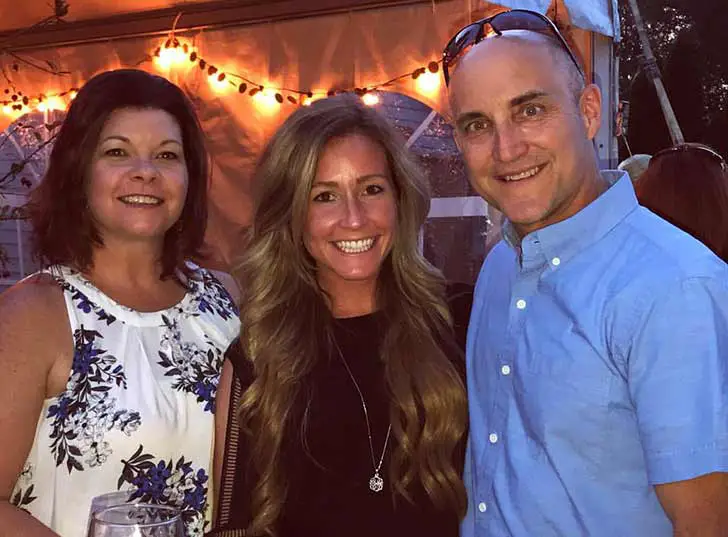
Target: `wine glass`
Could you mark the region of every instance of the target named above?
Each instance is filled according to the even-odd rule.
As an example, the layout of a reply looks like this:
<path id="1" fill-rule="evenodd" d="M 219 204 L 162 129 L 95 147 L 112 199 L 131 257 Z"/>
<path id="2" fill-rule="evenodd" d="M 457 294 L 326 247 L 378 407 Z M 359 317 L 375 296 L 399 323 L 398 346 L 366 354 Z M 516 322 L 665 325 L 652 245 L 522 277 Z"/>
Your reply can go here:
<path id="1" fill-rule="evenodd" d="M 179 510 L 169 506 L 135 503 L 112 506 L 93 514 L 87 537 L 184 537 L 185 533 L 184 527 Z"/>
<path id="2" fill-rule="evenodd" d="M 121 505 L 129 503 L 133 503 L 137 500 L 132 500 L 131 497 L 134 491 L 115 491 L 103 494 L 97 496 L 92 499 L 87 526 L 87 534 L 90 529 L 92 520 L 94 514 L 110 507 Z"/>

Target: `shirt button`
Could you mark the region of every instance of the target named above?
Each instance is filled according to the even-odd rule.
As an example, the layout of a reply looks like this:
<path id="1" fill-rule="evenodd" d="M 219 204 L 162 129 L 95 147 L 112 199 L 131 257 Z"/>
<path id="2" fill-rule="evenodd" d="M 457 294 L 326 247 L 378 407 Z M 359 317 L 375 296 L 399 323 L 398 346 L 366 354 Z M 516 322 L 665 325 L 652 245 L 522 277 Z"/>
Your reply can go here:
<path id="1" fill-rule="evenodd" d="M 516 303 L 516 307 L 520 310 L 522 310 L 526 308 L 526 301 L 522 299 L 519 299 Z"/>
<path id="2" fill-rule="evenodd" d="M 502 375 L 507 376 L 511 373 L 511 369 L 510 366 L 506 365 L 503 365 L 501 369 L 501 371 Z"/>
<path id="3" fill-rule="evenodd" d="M 489 436 L 489 441 L 492 445 L 493 444 L 497 443 L 499 438 L 497 434 L 495 433 L 491 433 Z"/>
<path id="4" fill-rule="evenodd" d="M 487 506 L 485 502 L 481 502 L 478 506 L 479 511 L 482 513 L 486 512 L 487 508 Z"/>
<path id="5" fill-rule="evenodd" d="M 559 266 L 561 262 L 560 258 L 556 257 L 554 257 L 551 261 L 552 265 L 555 266 Z"/>

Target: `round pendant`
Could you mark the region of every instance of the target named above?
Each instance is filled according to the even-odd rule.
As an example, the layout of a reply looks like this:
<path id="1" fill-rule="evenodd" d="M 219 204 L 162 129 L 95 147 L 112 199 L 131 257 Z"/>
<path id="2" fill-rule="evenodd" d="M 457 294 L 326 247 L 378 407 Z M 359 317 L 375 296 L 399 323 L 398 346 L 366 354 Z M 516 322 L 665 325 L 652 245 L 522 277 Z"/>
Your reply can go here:
<path id="1" fill-rule="evenodd" d="M 382 492 L 384 483 L 382 477 L 376 472 L 373 477 L 369 481 L 369 488 L 374 492 Z"/>

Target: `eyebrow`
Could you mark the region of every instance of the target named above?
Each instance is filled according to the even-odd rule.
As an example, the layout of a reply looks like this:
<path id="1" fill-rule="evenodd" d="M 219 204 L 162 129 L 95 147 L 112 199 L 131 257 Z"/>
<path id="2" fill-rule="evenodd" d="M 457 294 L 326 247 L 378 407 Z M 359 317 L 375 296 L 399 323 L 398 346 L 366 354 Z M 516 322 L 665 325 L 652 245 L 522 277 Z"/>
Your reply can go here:
<path id="1" fill-rule="evenodd" d="M 364 183 L 373 179 L 382 179 L 389 180 L 389 176 L 377 173 L 374 173 L 361 176 L 357 178 L 357 184 Z M 313 187 L 326 187 L 335 188 L 339 186 L 339 182 L 335 181 L 317 181 L 313 183 Z"/>
<path id="2" fill-rule="evenodd" d="M 548 96 L 547 92 L 540 90 L 534 90 L 525 93 L 514 98 L 510 102 L 510 107 L 516 107 L 537 99 Z"/>
<path id="3" fill-rule="evenodd" d="M 111 140 L 116 140 L 121 141 L 125 143 L 131 143 L 130 139 L 124 136 L 120 135 L 110 135 L 103 139 L 101 143 L 104 143 Z M 164 139 L 161 143 L 157 145 L 161 147 L 161 146 L 169 144 L 173 144 L 182 145 L 182 144 L 179 140 L 171 139 Z"/>

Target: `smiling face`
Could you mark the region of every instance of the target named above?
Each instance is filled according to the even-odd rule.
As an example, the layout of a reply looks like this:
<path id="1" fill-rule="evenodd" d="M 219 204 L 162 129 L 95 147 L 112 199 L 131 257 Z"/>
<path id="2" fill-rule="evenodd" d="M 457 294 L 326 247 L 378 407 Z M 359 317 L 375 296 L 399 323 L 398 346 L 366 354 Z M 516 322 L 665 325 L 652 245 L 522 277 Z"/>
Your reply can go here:
<path id="1" fill-rule="evenodd" d="M 319 283 L 327 292 L 337 292 L 351 284 L 359 286 L 363 283 L 375 291 L 377 278 L 383 262 L 391 249 L 396 226 L 396 208 L 395 193 L 386 156 L 383 148 L 364 135 L 354 134 L 332 140 L 326 146 L 321 156 L 310 195 L 304 237 L 305 247 L 316 263 Z"/>
<path id="2" fill-rule="evenodd" d="M 188 176 L 183 150 L 183 141 L 179 125 L 173 116 L 162 110 L 150 109 L 123 108 L 115 111 L 110 115 L 101 132 L 89 169 L 87 187 L 88 206 L 102 239 L 107 240 L 111 238 L 129 241 L 150 240 L 162 242 L 165 234 L 179 218 L 185 202 L 188 184 Z"/>
<path id="3" fill-rule="evenodd" d="M 542 36 L 508 36 L 505 32 L 503 36 L 486 39 L 472 49 L 460 62 L 450 84 L 450 98 L 455 120 L 456 140 L 466 162 L 474 188 L 487 201 L 505 214 L 521 237 L 531 232 L 570 217 L 595 199 L 602 188 L 591 141 L 599 128 L 601 105 L 600 91 L 594 86 L 589 86 L 577 97 L 562 63 L 555 55 L 553 48 L 544 43 Z"/>

